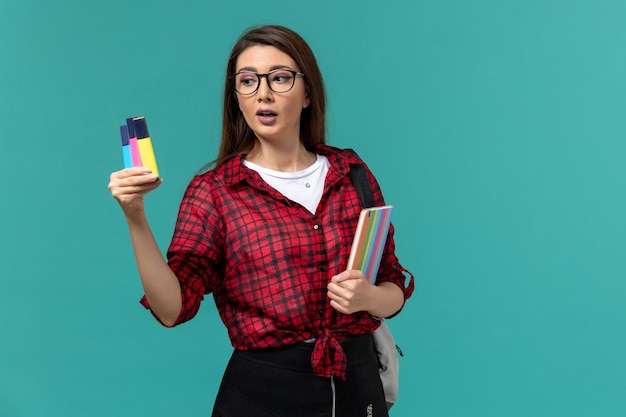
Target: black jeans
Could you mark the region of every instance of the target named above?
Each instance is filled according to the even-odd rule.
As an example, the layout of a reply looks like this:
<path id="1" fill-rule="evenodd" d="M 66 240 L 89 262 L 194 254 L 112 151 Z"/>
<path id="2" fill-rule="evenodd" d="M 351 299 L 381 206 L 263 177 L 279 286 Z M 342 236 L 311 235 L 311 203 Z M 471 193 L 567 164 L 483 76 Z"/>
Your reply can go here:
<path id="1" fill-rule="evenodd" d="M 311 364 L 311 354 L 315 343 L 303 343 L 283 348 L 254 351 L 234 351 L 225 372 L 216 400 L 212 417 L 333 417 L 333 401 L 336 417 L 388 417 L 387 409 L 381 382 L 378 373 L 378 363 L 371 334 L 355 337 L 340 343 L 347 356 L 347 365 L 346 380 L 323 378 L 314 374 Z"/>

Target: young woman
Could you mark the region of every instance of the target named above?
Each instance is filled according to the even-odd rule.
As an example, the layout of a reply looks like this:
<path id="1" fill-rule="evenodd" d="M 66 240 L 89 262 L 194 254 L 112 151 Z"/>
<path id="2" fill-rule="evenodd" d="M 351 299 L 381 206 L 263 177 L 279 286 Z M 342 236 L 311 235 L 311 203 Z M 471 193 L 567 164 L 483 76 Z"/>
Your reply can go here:
<path id="1" fill-rule="evenodd" d="M 183 198 L 166 261 L 162 257 L 144 213 L 144 195 L 161 185 L 161 180 L 145 168 L 129 168 L 113 173 L 108 187 L 125 214 L 145 295 L 142 302 L 164 326 L 173 327 L 194 317 L 205 294 L 211 293 L 235 349 L 224 375 L 212 416 L 234 417 L 273 416 L 387 416 L 387 411 L 371 334 L 380 324 L 379 318 L 396 315 L 413 292 L 413 277 L 405 289 L 405 274 L 394 253 L 393 231 L 391 227 L 375 285 L 371 285 L 360 271 L 345 269 L 362 203 L 348 175 L 350 164 L 364 164 L 351 153 L 325 145 L 325 95 L 322 77 L 311 49 L 299 35 L 282 26 L 265 26 L 248 30 L 236 43 L 227 64 L 224 98 L 222 143 L 212 170 L 194 177 Z M 377 205 L 384 205 L 383 195 L 372 173 L 367 171 Z"/>

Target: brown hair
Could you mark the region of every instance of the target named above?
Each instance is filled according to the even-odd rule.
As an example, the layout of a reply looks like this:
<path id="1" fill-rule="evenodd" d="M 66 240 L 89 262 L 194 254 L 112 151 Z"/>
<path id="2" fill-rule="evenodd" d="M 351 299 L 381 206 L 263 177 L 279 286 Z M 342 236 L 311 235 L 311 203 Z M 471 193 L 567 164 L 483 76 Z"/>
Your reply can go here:
<path id="1" fill-rule="evenodd" d="M 235 94 L 232 76 L 235 72 L 236 61 L 241 53 L 250 46 L 257 45 L 266 45 L 275 47 L 292 58 L 298 66 L 300 71 L 305 74 L 304 79 L 310 104 L 302 111 L 300 123 L 300 139 L 308 150 L 312 145 L 325 143 L 325 110 L 326 100 L 323 79 L 315 57 L 309 46 L 301 36 L 286 27 L 273 25 L 252 28 L 243 33 L 234 46 L 227 63 L 223 102 L 222 137 L 217 159 L 208 165 L 218 165 L 240 153 L 250 151 L 258 140 L 247 124 L 239 108 Z"/>

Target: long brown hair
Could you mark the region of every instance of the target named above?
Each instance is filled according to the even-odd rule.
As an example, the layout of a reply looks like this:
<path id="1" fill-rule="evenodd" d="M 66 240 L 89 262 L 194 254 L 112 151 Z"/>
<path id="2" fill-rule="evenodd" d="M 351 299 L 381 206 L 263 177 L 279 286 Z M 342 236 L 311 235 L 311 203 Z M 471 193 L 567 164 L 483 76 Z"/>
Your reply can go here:
<path id="1" fill-rule="evenodd" d="M 268 25 L 249 29 L 243 33 L 234 46 L 227 63 L 223 102 L 222 135 L 218 158 L 208 165 L 218 165 L 240 153 L 250 151 L 256 143 L 257 139 L 254 133 L 247 124 L 240 110 L 236 99 L 232 75 L 236 72 L 236 62 L 240 54 L 249 47 L 255 45 L 266 45 L 275 47 L 292 58 L 298 66 L 300 71 L 305 74 L 304 79 L 310 104 L 302 111 L 300 123 L 300 139 L 308 150 L 312 145 L 325 143 L 325 112 L 326 100 L 324 82 L 315 57 L 310 47 L 302 37 L 293 31 L 283 26 Z"/>

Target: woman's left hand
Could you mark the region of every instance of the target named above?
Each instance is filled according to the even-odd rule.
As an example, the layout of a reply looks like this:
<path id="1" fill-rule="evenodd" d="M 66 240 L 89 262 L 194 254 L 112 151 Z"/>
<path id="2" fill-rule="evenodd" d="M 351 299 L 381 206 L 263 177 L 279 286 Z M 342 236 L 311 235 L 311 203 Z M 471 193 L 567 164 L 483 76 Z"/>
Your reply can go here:
<path id="1" fill-rule="evenodd" d="M 376 287 L 369 283 L 361 271 L 355 270 L 347 270 L 337 275 L 333 276 L 327 287 L 330 304 L 334 309 L 344 314 L 351 314 L 360 311 L 366 311 L 372 308 L 372 301 Z"/>

